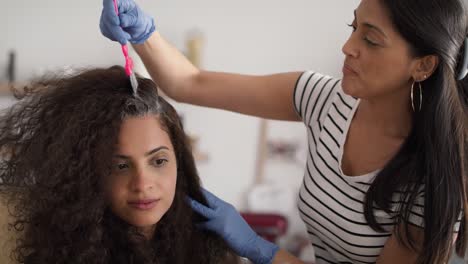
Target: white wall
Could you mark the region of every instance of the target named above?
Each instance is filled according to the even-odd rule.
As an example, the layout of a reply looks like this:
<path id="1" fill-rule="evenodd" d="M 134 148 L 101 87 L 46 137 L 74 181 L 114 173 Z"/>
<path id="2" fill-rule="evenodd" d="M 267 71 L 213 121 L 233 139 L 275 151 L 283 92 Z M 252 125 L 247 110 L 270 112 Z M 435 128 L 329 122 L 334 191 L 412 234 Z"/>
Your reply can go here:
<path id="1" fill-rule="evenodd" d="M 244 0 L 230 1 L 208 0 L 138 0 L 146 11 L 155 16 L 158 30 L 179 48 L 184 48 L 185 34 L 195 28 L 204 33 L 205 41 L 202 62 L 205 69 L 257 74 L 285 71 L 313 69 L 331 75 L 340 76 L 342 61 L 341 47 L 350 32 L 345 24 L 351 22 L 353 11 L 359 0 L 291 0 L 287 1 L 271 0 Z M 51 70 L 67 66 L 104 66 L 123 63 L 118 45 L 102 37 L 99 31 L 98 24 L 102 4 L 101 0 L 44 0 L 40 1 L 22 0 L 0 0 L 2 13 L 0 17 L 0 82 L 5 80 L 4 75 L 8 51 L 13 48 L 17 51 L 17 75 L 20 80 L 26 80 L 47 70 Z M 210 160 L 198 166 L 205 186 L 240 208 L 245 206 L 244 195 L 253 180 L 259 119 L 221 111 L 183 105 L 177 105 L 186 117 L 186 126 L 190 133 L 201 136 L 200 148 L 210 154 Z M 270 137 L 282 138 L 295 137 L 305 144 L 304 132 L 301 125 L 281 122 L 271 122 Z M 302 175 L 302 167 L 270 167 L 266 173 L 285 175 L 281 179 L 285 181 L 299 183 Z"/>

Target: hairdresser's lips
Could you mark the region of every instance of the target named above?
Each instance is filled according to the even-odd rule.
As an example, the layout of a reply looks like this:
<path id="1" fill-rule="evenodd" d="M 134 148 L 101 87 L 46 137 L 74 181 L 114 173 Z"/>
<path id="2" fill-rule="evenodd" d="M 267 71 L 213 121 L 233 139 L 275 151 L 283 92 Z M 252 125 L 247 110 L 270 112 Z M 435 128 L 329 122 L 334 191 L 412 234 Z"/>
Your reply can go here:
<path id="1" fill-rule="evenodd" d="M 348 76 L 346 75 L 353 76 L 351 75 L 357 76 L 358 74 L 356 70 L 351 66 L 347 63 L 345 62 L 343 66 L 343 67 L 342 71 L 344 76 Z"/>
<path id="2" fill-rule="evenodd" d="M 161 199 L 146 199 L 142 200 L 136 200 L 128 201 L 128 204 L 133 208 L 140 210 L 149 210 L 155 207 L 159 201 Z"/>

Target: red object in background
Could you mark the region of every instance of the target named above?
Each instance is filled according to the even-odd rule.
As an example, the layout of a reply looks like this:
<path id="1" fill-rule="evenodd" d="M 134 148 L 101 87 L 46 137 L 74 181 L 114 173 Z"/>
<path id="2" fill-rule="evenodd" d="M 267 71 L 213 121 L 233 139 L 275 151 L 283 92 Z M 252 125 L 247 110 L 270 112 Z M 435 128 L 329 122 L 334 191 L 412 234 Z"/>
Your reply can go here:
<path id="1" fill-rule="evenodd" d="M 241 213 L 241 215 L 244 219 L 258 235 L 271 242 L 275 243 L 278 238 L 286 233 L 287 229 L 287 224 L 288 226 L 287 220 L 284 216 L 277 214 L 255 213 Z"/>

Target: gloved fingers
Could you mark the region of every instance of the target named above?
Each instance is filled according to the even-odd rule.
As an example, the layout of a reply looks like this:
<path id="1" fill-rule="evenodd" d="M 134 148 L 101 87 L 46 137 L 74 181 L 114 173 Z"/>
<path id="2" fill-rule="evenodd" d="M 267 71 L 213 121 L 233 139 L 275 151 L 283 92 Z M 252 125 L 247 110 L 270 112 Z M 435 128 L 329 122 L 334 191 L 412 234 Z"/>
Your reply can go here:
<path id="1" fill-rule="evenodd" d="M 116 26 L 110 25 L 101 21 L 100 25 L 101 31 L 103 35 L 115 41 L 118 41 L 121 45 L 125 45 L 131 37 L 129 33 L 125 32 L 120 26 Z"/>
<path id="2" fill-rule="evenodd" d="M 220 202 L 224 202 L 222 200 L 204 188 L 202 188 L 202 192 L 207 201 L 209 207 L 215 210 L 217 209 L 220 203 Z"/>
<path id="3" fill-rule="evenodd" d="M 136 25 L 138 22 L 138 16 L 135 15 L 131 13 L 122 13 L 119 15 L 120 21 L 120 26 L 124 28 L 130 27 Z"/>
<path id="4" fill-rule="evenodd" d="M 106 11 L 107 14 L 109 12 L 112 11 L 115 13 L 114 1 L 112 0 L 102 0 L 102 9 Z"/>
<path id="5" fill-rule="evenodd" d="M 109 24 L 113 26 L 120 26 L 120 22 L 119 18 L 112 9 L 111 11 L 110 11 L 103 9 L 101 15 L 101 22 L 104 23 Z"/>
<path id="6" fill-rule="evenodd" d="M 103 7 L 100 20 L 101 28 L 101 32 L 102 30 L 102 24 L 110 26 L 120 26 L 120 22 L 119 18 L 115 12 L 115 9 L 112 0 L 103 0 Z"/>
<path id="7" fill-rule="evenodd" d="M 103 0 L 102 3 L 102 10 L 101 19 L 103 18 L 110 23 L 111 23 L 117 26 L 118 24 L 119 26 L 119 18 L 118 18 L 116 13 L 115 12 L 114 2 L 111 0 Z"/>
<path id="8" fill-rule="evenodd" d="M 131 38 L 130 34 L 122 30 L 120 31 L 119 32 L 119 37 L 117 41 L 122 45 L 123 45 L 127 44 L 128 40 L 132 39 Z"/>
<path id="9" fill-rule="evenodd" d="M 218 222 L 213 220 L 210 220 L 205 222 L 204 221 L 203 225 L 205 229 L 215 232 L 219 229 L 219 224 Z"/>
<path id="10" fill-rule="evenodd" d="M 137 7 L 136 3 L 132 0 L 116 0 L 118 4 L 119 15 L 120 14 L 122 14 L 130 12 Z"/>
<path id="11" fill-rule="evenodd" d="M 214 211 L 210 208 L 189 197 L 187 197 L 187 200 L 192 209 L 199 214 L 208 219 L 212 219 L 216 216 Z"/>
<path id="12" fill-rule="evenodd" d="M 100 29 L 103 35 L 112 40 L 114 40 L 114 38 L 110 32 L 111 32 L 109 28 L 110 27 L 109 24 L 105 23 L 102 19 L 100 22 Z"/>
<path id="13" fill-rule="evenodd" d="M 213 232 L 217 232 L 218 229 L 216 224 L 215 221 L 211 220 L 210 220 L 194 224 L 199 229 L 204 230 L 208 230 Z"/>

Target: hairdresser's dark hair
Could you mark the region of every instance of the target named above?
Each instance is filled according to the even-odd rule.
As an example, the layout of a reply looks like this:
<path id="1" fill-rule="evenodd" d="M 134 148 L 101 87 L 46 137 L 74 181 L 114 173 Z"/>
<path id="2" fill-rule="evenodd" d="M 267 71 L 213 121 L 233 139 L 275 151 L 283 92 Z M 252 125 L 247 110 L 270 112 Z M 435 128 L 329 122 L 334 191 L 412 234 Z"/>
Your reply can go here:
<path id="1" fill-rule="evenodd" d="M 138 78 L 139 87 L 137 96 L 132 95 L 129 81 L 122 67 L 117 66 L 107 69 L 91 69 L 69 77 L 43 79 L 34 83 L 19 102 L 4 112 L 0 119 L 0 152 L 2 156 L 0 167 L 0 194 L 7 196 L 14 222 L 10 225 L 22 234 L 12 255 L 19 263 L 118 263 L 126 264 L 133 263 L 235 263 L 237 258 L 219 236 L 196 229 L 194 222 L 201 220 L 185 202 L 187 195 L 205 203 L 190 146 L 176 110 L 165 100 L 157 95 L 157 88 L 153 80 Z M 111 172 L 112 157 L 116 148 L 121 123 L 126 117 L 154 115 L 171 139 L 177 159 L 177 181 L 175 198 L 169 210 L 158 223 L 154 236 L 149 242 L 133 227 L 111 213 L 103 197 L 99 181 Z"/>
<path id="2" fill-rule="evenodd" d="M 404 227 L 396 230 L 397 238 L 408 247 L 416 249 L 414 239 L 409 232 L 409 215 L 413 206 L 418 206 L 415 202 L 419 195 L 424 198 L 424 241 L 422 247 L 418 249 L 419 254 L 418 263 L 446 263 L 452 253 L 455 235 L 457 235 L 456 250 L 459 255 L 464 256 L 467 246 L 467 232 L 468 210 L 467 206 L 468 132 L 468 77 L 461 81 L 457 80 L 464 48 L 463 44 L 468 32 L 468 12 L 462 0 L 380 0 L 387 10 L 395 27 L 409 44 L 415 57 L 434 55 L 438 57 L 438 66 L 434 73 L 422 84 L 423 96 L 422 109 L 414 114 L 413 130 L 397 154 L 377 176 L 367 193 L 365 204 L 365 218 L 376 231 L 384 231 L 374 217 L 372 206 L 376 205 L 390 213 L 392 197 L 400 191 L 404 192 L 400 197 L 401 207 L 398 208 L 397 223 Z M 454 227 L 460 223 L 458 234 L 454 233 Z"/>

